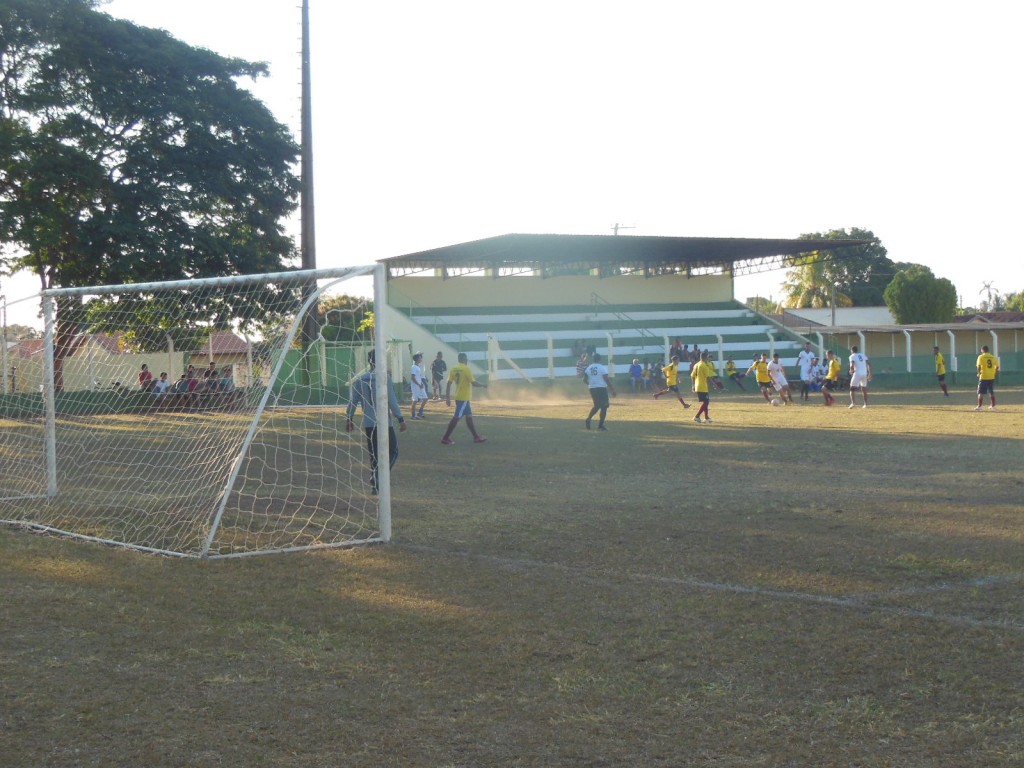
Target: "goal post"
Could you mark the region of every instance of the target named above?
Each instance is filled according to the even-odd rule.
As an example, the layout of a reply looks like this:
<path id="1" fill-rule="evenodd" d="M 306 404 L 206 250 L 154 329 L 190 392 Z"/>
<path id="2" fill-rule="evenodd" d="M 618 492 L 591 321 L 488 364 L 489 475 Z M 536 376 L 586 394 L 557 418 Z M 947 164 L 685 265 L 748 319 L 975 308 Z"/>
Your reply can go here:
<path id="1" fill-rule="evenodd" d="M 42 293 L 45 334 L 38 393 L 0 396 L 0 522 L 148 551 L 191 557 L 228 557 L 390 541 L 390 468 L 382 460 L 374 493 L 365 433 L 344 430 L 351 383 L 367 370 L 367 352 L 374 349 L 378 362 L 398 355 L 386 341 L 383 265 L 357 267 L 131 285 L 48 290 Z M 356 297 L 355 277 L 373 282 L 371 298 Z M 302 339 L 305 318 L 314 318 L 320 331 L 314 340 Z M 389 456 L 388 429 L 377 430 L 379 456 Z M 388 377 L 377 375 L 377 401 L 387 403 Z"/>

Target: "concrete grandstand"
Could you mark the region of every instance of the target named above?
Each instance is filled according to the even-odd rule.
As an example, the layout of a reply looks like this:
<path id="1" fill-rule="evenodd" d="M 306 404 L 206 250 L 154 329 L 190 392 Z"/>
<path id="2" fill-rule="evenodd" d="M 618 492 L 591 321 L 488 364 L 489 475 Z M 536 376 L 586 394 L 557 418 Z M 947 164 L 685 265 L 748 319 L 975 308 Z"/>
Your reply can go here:
<path id="1" fill-rule="evenodd" d="M 555 380 L 574 377 L 579 348 L 595 349 L 608 359 L 611 369 L 624 371 L 634 357 L 653 362 L 665 360 L 673 339 L 711 351 L 720 367 L 729 356 L 743 366 L 757 353 L 779 351 L 786 363 L 792 365 L 804 338 L 734 299 L 734 275 L 788 266 L 800 254 L 820 249 L 834 250 L 865 243 L 861 241 L 511 234 L 383 260 L 388 272 L 388 326 L 392 337 L 406 339 L 430 359 L 440 349 L 449 360 L 464 351 L 474 366 L 493 380 Z"/>

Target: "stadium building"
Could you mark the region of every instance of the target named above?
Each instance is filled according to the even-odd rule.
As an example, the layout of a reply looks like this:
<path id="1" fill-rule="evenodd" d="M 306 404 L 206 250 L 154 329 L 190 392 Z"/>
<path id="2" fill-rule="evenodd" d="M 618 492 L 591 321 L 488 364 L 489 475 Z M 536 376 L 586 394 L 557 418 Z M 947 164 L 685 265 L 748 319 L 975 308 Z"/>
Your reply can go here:
<path id="1" fill-rule="evenodd" d="M 463 351 L 478 371 L 497 381 L 533 381 L 574 378 L 580 350 L 598 351 L 609 361 L 611 370 L 624 369 L 634 357 L 654 363 L 667 359 L 672 340 L 710 350 L 721 364 L 728 356 L 742 362 L 767 349 L 793 359 L 803 340 L 776 322 L 749 309 L 734 298 L 733 276 L 783 265 L 788 257 L 812 250 L 862 244 L 857 241 L 511 234 L 383 260 L 388 274 L 389 335 L 408 340 L 430 358 L 439 350 L 450 360 Z"/>
<path id="2" fill-rule="evenodd" d="M 1005 323 L 970 329 L 960 322 L 941 326 L 898 327 L 890 323 L 837 324 L 822 320 L 760 314 L 735 298 L 734 276 L 790 266 L 795 255 L 817 250 L 838 251 L 867 242 L 860 240 L 829 240 L 510 234 L 386 259 L 389 337 L 408 340 L 410 349 L 423 351 L 429 361 L 440 350 L 449 361 L 463 351 L 478 371 L 496 381 L 552 381 L 574 377 L 579 349 L 594 349 L 606 357 L 612 371 L 624 372 L 633 358 L 652 362 L 666 360 L 673 340 L 710 351 L 720 368 L 730 356 L 740 365 L 761 352 L 780 352 L 785 365 L 795 365 L 797 352 L 808 340 L 823 354 L 829 347 L 844 357 L 855 344 L 873 357 L 877 374 L 895 385 L 916 383 L 917 378 L 932 375 L 931 352 L 936 343 L 945 349 L 954 369 L 972 371 L 981 344 L 1010 353 L 1008 369 L 1021 370 L 1015 359 L 1024 341 L 1024 323 Z"/>

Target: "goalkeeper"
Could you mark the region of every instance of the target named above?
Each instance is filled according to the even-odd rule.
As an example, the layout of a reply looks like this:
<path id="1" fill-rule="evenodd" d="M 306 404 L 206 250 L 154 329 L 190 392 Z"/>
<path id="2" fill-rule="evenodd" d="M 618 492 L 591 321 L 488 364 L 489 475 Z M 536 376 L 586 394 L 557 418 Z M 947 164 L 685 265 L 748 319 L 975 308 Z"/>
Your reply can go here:
<path id="1" fill-rule="evenodd" d="M 372 493 L 377 494 L 379 490 L 378 479 L 378 421 L 376 408 L 375 353 L 372 349 L 368 356 L 369 370 L 353 382 L 350 401 L 347 408 L 346 432 L 354 431 L 354 418 L 357 407 L 361 407 L 363 412 L 362 426 L 366 436 L 372 474 Z M 397 419 L 400 431 L 406 431 L 406 424 L 396 397 L 391 377 L 388 373 L 387 380 L 388 398 L 387 419 L 389 439 L 389 466 L 394 467 L 398 457 L 398 440 L 391 420 L 392 415 Z"/>

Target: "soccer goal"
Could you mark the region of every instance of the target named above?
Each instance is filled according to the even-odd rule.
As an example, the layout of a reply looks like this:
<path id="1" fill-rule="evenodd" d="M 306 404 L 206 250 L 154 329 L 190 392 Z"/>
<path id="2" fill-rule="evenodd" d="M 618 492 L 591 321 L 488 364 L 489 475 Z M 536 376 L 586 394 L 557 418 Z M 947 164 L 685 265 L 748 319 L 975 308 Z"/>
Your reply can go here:
<path id="1" fill-rule="evenodd" d="M 214 558 L 354 545 L 390 540 L 390 478 L 386 461 L 379 469 L 378 494 L 373 493 L 365 434 L 344 430 L 350 385 L 366 369 L 367 353 L 375 348 L 377 361 L 395 356 L 385 343 L 383 267 L 379 265 L 331 270 L 308 270 L 267 275 L 44 291 L 42 297 L 46 336 L 36 386 L 0 395 L 0 522 L 164 554 Z M 373 284 L 371 299 L 354 298 L 356 277 Z M 386 402 L 387 377 L 376 377 L 378 402 Z M 388 456 L 387 430 L 379 430 L 379 455 Z M 21 387 L 34 374 L 22 364 Z"/>

